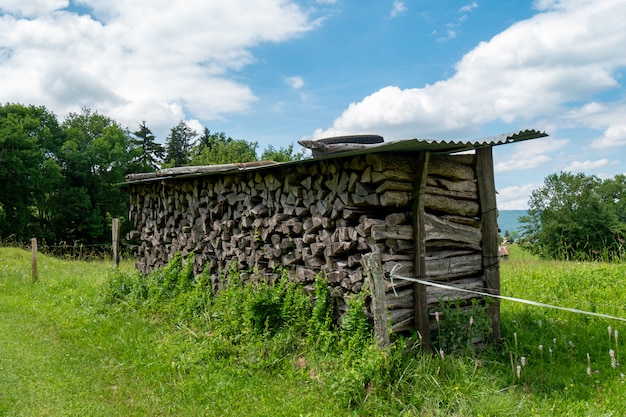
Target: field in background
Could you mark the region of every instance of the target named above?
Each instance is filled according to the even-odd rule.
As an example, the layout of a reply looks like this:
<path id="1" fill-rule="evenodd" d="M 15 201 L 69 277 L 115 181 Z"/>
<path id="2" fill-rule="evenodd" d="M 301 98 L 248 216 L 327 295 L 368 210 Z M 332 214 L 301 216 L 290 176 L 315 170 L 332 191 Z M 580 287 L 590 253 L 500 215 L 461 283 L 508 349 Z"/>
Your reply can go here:
<path id="1" fill-rule="evenodd" d="M 626 389 L 620 336 L 626 328 L 625 322 L 502 301 L 502 348 L 427 356 L 410 347 L 420 342 L 414 338 L 399 340 L 386 351 L 344 345 L 345 350 L 358 349 L 358 356 L 330 348 L 319 350 L 287 331 L 256 333 L 243 329 L 239 335 L 226 334 L 214 320 L 226 320 L 207 309 L 200 321 L 188 321 L 166 309 L 148 308 L 128 297 L 111 304 L 102 297 L 120 277 L 107 262 L 63 261 L 40 255 L 38 284 L 30 281 L 30 253 L 18 249 L 0 248 L 0 416 L 80 416 L 323 415 L 509 416 L 552 415 L 588 416 L 626 415 Z M 507 295 L 626 318 L 626 266 L 622 264 L 550 262 L 534 259 L 513 246 L 509 260 L 502 263 L 502 293 Z M 122 264 L 124 286 L 134 281 L 131 264 Z M 223 309 L 238 308 L 220 300 Z M 244 320 L 243 316 L 229 318 L 233 321 Z"/>

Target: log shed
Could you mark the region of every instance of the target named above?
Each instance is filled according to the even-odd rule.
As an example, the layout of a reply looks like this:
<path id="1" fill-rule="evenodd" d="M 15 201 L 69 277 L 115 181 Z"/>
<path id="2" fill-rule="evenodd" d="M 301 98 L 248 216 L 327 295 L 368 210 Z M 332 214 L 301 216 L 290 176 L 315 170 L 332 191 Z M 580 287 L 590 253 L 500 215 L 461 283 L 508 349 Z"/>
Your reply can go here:
<path id="1" fill-rule="evenodd" d="M 380 252 L 384 271 L 389 272 L 396 265 L 400 265 L 402 275 L 443 282 L 459 288 L 484 290 L 499 294 L 500 286 L 497 213 L 492 154 L 492 147 L 548 136 L 535 129 L 474 140 L 428 140 L 412 139 L 388 142 L 374 138 L 345 137 L 299 143 L 313 151 L 313 158 L 295 162 L 275 163 L 271 161 L 164 169 L 151 173 L 129 174 L 123 187 L 130 195 L 129 218 L 134 228 L 128 235 L 140 272 L 147 273 L 163 266 L 179 251 L 184 257 L 193 253 L 195 273 L 205 272 L 211 275 L 212 291 L 218 291 L 224 285 L 223 274 L 234 266 L 243 271 L 253 271 L 261 276 L 271 276 L 279 266 L 287 268 L 292 279 L 309 286 L 320 272 L 326 275 L 340 315 L 347 308 L 346 299 L 361 290 L 364 281 L 361 257 L 370 252 Z M 416 329 L 428 347 L 435 318 L 429 313 L 441 298 L 467 300 L 471 295 L 406 282 L 395 282 L 395 292 L 388 283 L 386 295 L 392 332 L 401 332 Z M 499 339 L 500 319 L 499 304 L 495 301 L 490 308 L 492 339 Z"/>

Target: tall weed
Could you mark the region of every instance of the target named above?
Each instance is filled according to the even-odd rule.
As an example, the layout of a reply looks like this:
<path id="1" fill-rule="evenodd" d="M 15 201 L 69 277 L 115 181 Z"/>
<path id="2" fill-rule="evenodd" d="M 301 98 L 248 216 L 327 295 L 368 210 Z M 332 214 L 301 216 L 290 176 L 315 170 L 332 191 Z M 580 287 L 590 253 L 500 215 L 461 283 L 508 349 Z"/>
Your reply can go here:
<path id="1" fill-rule="evenodd" d="M 502 345 L 477 351 L 474 341 L 489 337 L 488 304 L 482 302 L 467 306 L 444 304 L 438 307 L 442 320 L 433 344 L 444 355 L 429 355 L 421 352 L 417 335 L 393 336 L 391 345 L 381 351 L 373 340 L 370 318 L 364 312 L 368 294 L 358 294 L 348 299 L 348 308 L 340 322 L 336 321 L 334 301 L 323 276 L 319 276 L 310 289 L 291 282 L 284 271 L 277 271 L 272 282 L 232 268 L 221 280 L 224 284 L 218 292 L 212 294 L 209 275 L 191 276 L 187 268 L 192 259 L 177 258 L 168 267 L 147 277 L 135 274 L 112 273 L 103 298 L 109 305 L 141 311 L 167 328 L 176 330 L 165 335 L 173 341 L 160 344 L 181 379 L 197 375 L 216 375 L 229 371 L 241 378 L 256 374 L 293 381 L 308 392 L 323 396 L 347 414 L 372 415 L 563 415 L 598 414 L 598 410 L 615 411 L 626 405 L 620 347 L 614 332 L 619 326 L 606 320 L 505 302 L 501 303 Z M 624 317 L 621 300 L 626 299 L 625 266 L 618 264 L 552 262 L 541 261 L 525 253 L 512 250 L 509 262 L 502 264 L 502 294 L 571 307 L 581 307 Z M 608 324 L 613 324 L 612 337 L 607 337 Z"/>

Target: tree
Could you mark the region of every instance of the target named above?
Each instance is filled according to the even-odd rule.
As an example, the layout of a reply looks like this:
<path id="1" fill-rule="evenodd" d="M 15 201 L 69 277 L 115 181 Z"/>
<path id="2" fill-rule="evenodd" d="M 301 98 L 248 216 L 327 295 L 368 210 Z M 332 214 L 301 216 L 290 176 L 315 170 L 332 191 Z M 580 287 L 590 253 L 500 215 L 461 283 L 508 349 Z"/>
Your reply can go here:
<path id="1" fill-rule="evenodd" d="M 112 119 L 84 108 L 81 113 L 69 113 L 62 125 L 65 139 L 59 153 L 59 159 L 63 170 L 64 184 L 58 195 L 60 205 L 57 213 L 57 236 L 63 236 L 65 240 L 89 243 L 102 243 L 110 240 L 111 217 L 125 217 L 128 209 L 127 196 L 121 193 L 116 185 L 123 182 L 127 173 L 132 170 L 131 144 L 128 132 Z"/>
<path id="2" fill-rule="evenodd" d="M 176 167 L 188 165 L 190 161 L 190 154 L 192 143 L 198 135 L 198 133 L 188 126 L 184 121 L 180 121 L 179 124 L 172 128 L 169 135 L 166 140 L 166 165 L 172 167 Z"/>
<path id="3" fill-rule="evenodd" d="M 305 158 L 303 152 L 294 153 L 293 144 L 291 144 L 285 148 L 274 149 L 273 145 L 269 145 L 264 151 L 261 157 L 261 160 L 271 160 L 276 162 L 280 162 L 299 161 Z"/>
<path id="4" fill-rule="evenodd" d="M 603 259 L 623 256 L 623 244 L 626 238 L 626 223 L 620 218 L 625 197 L 624 179 L 619 176 L 612 180 L 601 181 L 597 176 L 563 173 L 552 174 L 545 179 L 544 186 L 532 192 L 529 202 L 528 215 L 520 218 L 522 225 L 522 234 L 518 241 L 535 253 L 547 258 L 562 259 Z"/>
<path id="5" fill-rule="evenodd" d="M 145 121 L 142 121 L 138 131 L 132 132 L 135 138 L 131 138 L 131 143 L 136 146 L 138 153 L 134 160 L 139 166 L 138 170 L 142 172 L 147 171 L 147 172 L 159 169 L 161 161 L 163 160 L 165 153 L 165 148 L 155 140 L 155 137 L 152 132 L 147 126 Z"/>
<path id="6" fill-rule="evenodd" d="M 225 132 L 211 133 L 209 129 L 205 128 L 204 132 L 196 146 L 194 147 L 190 164 L 193 165 L 206 165 L 249 162 L 257 160 L 256 150 L 258 146 L 258 142 L 248 142 L 244 140 L 237 140 L 226 136 Z"/>
<path id="7" fill-rule="evenodd" d="M 257 154 L 258 142 L 251 142 L 241 139 L 234 139 L 228 136 L 223 132 L 211 133 L 209 129 L 205 128 L 203 134 L 200 138 L 197 144 L 193 147 L 190 165 L 206 165 L 236 163 L 250 162 L 259 160 Z M 285 148 L 274 149 L 273 145 L 269 145 L 263 152 L 260 159 L 263 160 L 271 160 L 277 162 L 285 162 L 302 160 L 304 157 L 304 152 L 294 153 L 293 144 Z"/>
<path id="8" fill-rule="evenodd" d="M 620 174 L 611 179 L 605 179 L 601 186 L 601 195 L 604 203 L 614 206 L 618 219 L 621 223 L 626 223 L 626 175 Z"/>
<path id="9" fill-rule="evenodd" d="M 54 194 L 61 182 L 60 168 L 53 152 L 61 140 L 61 134 L 56 116 L 43 107 L 25 106 L 18 104 L 8 104 L 0 107 L 0 185 L 0 237 L 13 236 L 16 240 L 21 241 L 33 236 L 52 237 L 43 233 L 49 229 L 53 208 L 51 202 Z"/>

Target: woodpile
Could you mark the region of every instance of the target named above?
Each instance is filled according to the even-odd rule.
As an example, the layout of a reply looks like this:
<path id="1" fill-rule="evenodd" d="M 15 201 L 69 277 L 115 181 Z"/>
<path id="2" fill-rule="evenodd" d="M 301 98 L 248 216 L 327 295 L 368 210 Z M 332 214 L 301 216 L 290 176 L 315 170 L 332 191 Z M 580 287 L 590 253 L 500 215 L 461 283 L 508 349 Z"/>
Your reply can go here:
<path id="1" fill-rule="evenodd" d="M 362 254 L 374 251 L 382 252 L 386 261 L 411 260 L 413 251 L 410 210 L 412 173 L 377 164 L 368 163 L 369 157 L 355 157 L 285 166 L 266 167 L 252 171 L 223 175 L 209 175 L 192 179 L 178 179 L 130 185 L 131 204 L 130 217 L 136 228 L 128 236 L 137 243 L 136 251 L 140 259 L 138 267 L 145 274 L 165 264 L 179 250 L 184 256 L 195 252 L 195 272 L 208 268 L 212 274 L 215 291 L 219 288 L 220 274 L 227 270 L 231 262 L 236 261 L 236 267 L 242 270 L 252 269 L 262 273 L 271 273 L 279 266 L 289 267 L 297 281 L 311 282 L 319 272 L 325 273 L 337 296 L 358 292 L 363 284 L 363 275 L 360 260 Z M 405 167 L 410 165 L 410 158 L 405 158 Z"/>
<path id="2" fill-rule="evenodd" d="M 214 292 L 220 289 L 223 274 L 230 268 L 256 271 L 261 274 L 273 274 L 278 267 L 288 268 L 295 280 L 310 284 L 320 272 L 326 275 L 340 314 L 346 307 L 345 298 L 361 290 L 364 281 L 361 255 L 375 251 L 381 254 L 385 273 L 397 265 L 402 266 L 397 274 L 409 276 L 415 275 L 415 245 L 416 153 L 373 153 L 367 155 L 264 166 L 256 169 L 183 178 L 172 178 L 128 184 L 131 199 L 130 218 L 135 228 L 129 235 L 139 259 L 138 269 L 146 274 L 163 265 L 176 253 L 195 254 L 194 269 L 197 274 L 206 269 L 210 273 Z M 423 218 L 426 235 L 426 279 L 445 281 L 461 288 L 482 288 L 481 225 L 474 156 L 432 156 L 428 163 Z M 395 295 L 389 283 L 387 300 L 394 332 L 414 328 L 414 295 L 411 283 L 395 280 Z M 435 305 L 440 297 L 467 297 L 434 289 L 427 289 L 428 304 Z"/>
<path id="3" fill-rule="evenodd" d="M 423 279 L 441 281 L 448 285 L 463 289 L 485 289 L 485 281 L 483 276 L 482 249 L 482 235 L 479 200 L 474 155 L 444 156 L 431 155 L 426 167 L 426 181 L 423 197 L 423 212 L 415 214 L 422 216 L 425 239 L 425 265 Z M 392 318 L 392 330 L 398 332 L 415 328 L 415 302 L 414 287 L 411 282 L 395 280 L 395 294 L 390 283 L 387 290 L 387 302 Z M 440 300 L 469 300 L 475 297 L 467 293 L 444 290 L 433 287 L 425 287 L 428 312 L 436 310 Z M 398 275 L 413 276 L 413 271 L 410 264 L 404 264 Z M 436 327 L 433 320 L 430 327 Z"/>

